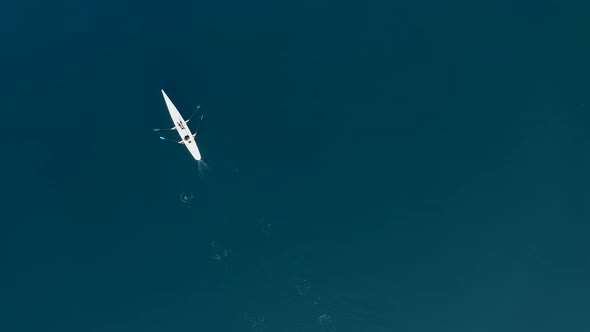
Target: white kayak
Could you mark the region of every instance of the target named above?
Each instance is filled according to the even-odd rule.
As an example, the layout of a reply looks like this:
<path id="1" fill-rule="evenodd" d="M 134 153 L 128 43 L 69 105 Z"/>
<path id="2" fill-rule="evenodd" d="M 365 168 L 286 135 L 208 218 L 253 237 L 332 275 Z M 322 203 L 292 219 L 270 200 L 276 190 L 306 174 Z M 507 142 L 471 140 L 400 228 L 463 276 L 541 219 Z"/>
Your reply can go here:
<path id="1" fill-rule="evenodd" d="M 178 110 L 171 101 L 164 91 L 162 89 L 162 93 L 166 103 L 169 112 L 173 122 L 176 130 L 181 138 L 181 141 L 177 142 L 180 144 L 184 144 L 187 148 L 195 160 L 201 160 L 201 155 L 195 140 L 196 136 L 196 132 L 193 136 L 186 122 L 183 118 Z"/>

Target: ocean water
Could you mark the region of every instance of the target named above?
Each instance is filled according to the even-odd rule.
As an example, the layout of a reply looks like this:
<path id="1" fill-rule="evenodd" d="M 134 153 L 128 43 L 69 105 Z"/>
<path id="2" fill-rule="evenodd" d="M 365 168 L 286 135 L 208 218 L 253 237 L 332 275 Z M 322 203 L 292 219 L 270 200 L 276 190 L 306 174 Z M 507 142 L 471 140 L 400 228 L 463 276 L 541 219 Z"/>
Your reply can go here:
<path id="1" fill-rule="evenodd" d="M 267 331 L 580 331 L 588 329 L 590 254 L 588 241 L 589 83 L 588 5 L 572 2 L 462 1 L 446 2 L 214 2 L 77 2 L 12 4 L 4 9 L 3 94 L 3 214 L 0 233 L 0 327 L 1 331 Z M 198 165 L 182 146 L 160 140 L 152 129 L 171 125 L 160 90 L 164 89 L 185 117 L 199 107 L 205 115 L 197 140 L 206 164 Z M 176 140 L 175 132 L 161 134 Z"/>

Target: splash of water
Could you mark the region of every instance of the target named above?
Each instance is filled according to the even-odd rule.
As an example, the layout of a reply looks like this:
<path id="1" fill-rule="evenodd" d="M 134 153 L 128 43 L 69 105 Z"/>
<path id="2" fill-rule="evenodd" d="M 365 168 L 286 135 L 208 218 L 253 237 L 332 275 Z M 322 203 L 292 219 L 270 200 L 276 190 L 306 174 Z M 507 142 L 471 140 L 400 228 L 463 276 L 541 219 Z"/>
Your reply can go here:
<path id="1" fill-rule="evenodd" d="M 208 165 L 203 160 L 199 160 L 198 163 L 198 171 L 200 176 L 202 176 L 206 174 L 208 169 Z"/>

